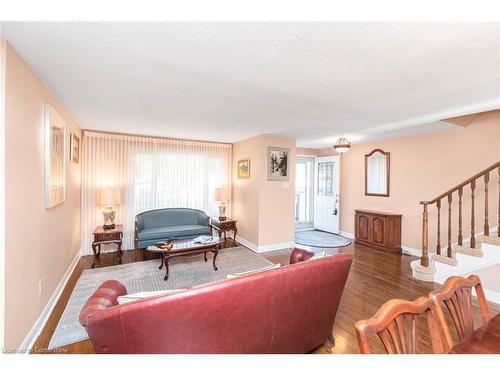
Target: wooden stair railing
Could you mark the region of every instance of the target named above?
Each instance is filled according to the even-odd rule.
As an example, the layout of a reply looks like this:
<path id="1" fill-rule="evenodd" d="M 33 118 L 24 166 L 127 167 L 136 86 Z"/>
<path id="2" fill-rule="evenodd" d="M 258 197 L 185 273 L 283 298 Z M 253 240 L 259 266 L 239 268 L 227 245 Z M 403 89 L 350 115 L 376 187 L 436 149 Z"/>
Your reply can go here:
<path id="1" fill-rule="evenodd" d="M 490 179 L 490 173 L 496 169 L 499 176 L 498 215 L 498 230 L 497 234 L 500 238 L 500 161 L 476 174 L 470 178 L 452 188 L 430 201 L 421 201 L 420 203 L 423 207 L 422 236 L 422 250 L 421 265 L 425 267 L 429 266 L 429 228 L 428 207 L 436 203 L 437 213 L 437 236 L 436 253 L 441 256 L 441 200 L 446 198 L 448 203 L 448 232 L 446 256 L 450 258 L 453 256 L 452 251 L 452 233 L 451 229 L 452 225 L 452 210 L 453 194 L 458 192 L 458 245 L 463 246 L 462 209 L 462 200 L 464 188 L 470 185 L 471 193 L 471 217 L 470 240 L 470 247 L 475 249 L 476 245 L 475 212 L 475 197 L 476 181 L 480 179 L 484 179 L 484 190 L 485 194 L 484 211 L 484 235 L 489 236 L 489 207 L 488 194 L 489 190 L 488 186 Z"/>

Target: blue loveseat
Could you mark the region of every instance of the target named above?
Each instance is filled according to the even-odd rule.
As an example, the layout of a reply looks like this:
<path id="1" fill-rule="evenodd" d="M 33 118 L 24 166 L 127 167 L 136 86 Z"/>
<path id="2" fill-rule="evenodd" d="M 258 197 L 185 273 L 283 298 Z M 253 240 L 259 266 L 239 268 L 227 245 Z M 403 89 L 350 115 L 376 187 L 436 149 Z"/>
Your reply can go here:
<path id="1" fill-rule="evenodd" d="M 144 212 L 136 215 L 135 222 L 135 249 L 143 249 L 159 241 L 164 240 L 170 237 L 177 238 L 182 238 L 193 237 L 201 235 L 210 235 L 211 231 L 210 224 L 210 218 L 202 211 L 194 209 L 184 208 L 168 208 L 164 209 L 158 209 Z"/>

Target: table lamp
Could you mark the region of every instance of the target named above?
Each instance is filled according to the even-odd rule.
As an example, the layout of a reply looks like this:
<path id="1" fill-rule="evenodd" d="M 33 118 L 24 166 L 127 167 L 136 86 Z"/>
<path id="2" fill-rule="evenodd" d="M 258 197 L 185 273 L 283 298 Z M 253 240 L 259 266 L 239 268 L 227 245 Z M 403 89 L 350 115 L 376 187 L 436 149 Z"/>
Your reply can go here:
<path id="1" fill-rule="evenodd" d="M 231 201 L 230 200 L 230 189 L 226 187 L 219 187 L 214 190 L 216 191 L 215 192 L 214 197 L 215 201 L 219 202 L 219 221 L 222 221 L 227 219 L 226 214 L 227 202 Z"/>
<path id="2" fill-rule="evenodd" d="M 119 188 L 104 188 L 98 190 L 97 201 L 99 206 L 102 206 L 102 210 L 104 219 L 103 229 L 114 229 L 115 227 L 114 221 L 115 217 L 115 206 L 120 205 L 121 201 L 121 192 Z"/>

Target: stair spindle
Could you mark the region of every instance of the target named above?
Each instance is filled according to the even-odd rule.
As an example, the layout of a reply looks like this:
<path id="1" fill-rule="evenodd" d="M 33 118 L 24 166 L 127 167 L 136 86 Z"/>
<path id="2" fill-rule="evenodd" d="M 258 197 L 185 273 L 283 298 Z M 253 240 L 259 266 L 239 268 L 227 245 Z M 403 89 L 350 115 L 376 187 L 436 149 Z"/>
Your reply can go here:
<path id="1" fill-rule="evenodd" d="M 425 267 L 428 267 L 429 263 L 428 252 L 428 214 L 427 205 L 425 202 L 423 209 L 423 216 L 422 237 L 422 250 L 421 265 Z"/>
<path id="2" fill-rule="evenodd" d="M 447 257 L 451 258 L 452 256 L 451 237 L 451 213 L 452 207 L 451 209 L 452 203 L 452 194 L 451 192 L 448 196 L 448 240 L 447 253 Z"/>
<path id="3" fill-rule="evenodd" d="M 484 210 L 485 208 L 484 227 L 484 234 L 485 236 L 489 236 L 489 219 L 488 214 L 489 216 L 488 203 L 488 190 L 489 176 L 489 172 L 485 172 L 487 173 L 484 175 L 485 191 L 485 203 Z"/>
<path id="4" fill-rule="evenodd" d="M 458 236 L 458 245 L 462 246 L 463 244 L 462 225 L 462 201 L 463 189 L 461 186 L 458 191 L 459 199 L 459 214 L 458 221 L 459 219 Z"/>
<path id="5" fill-rule="evenodd" d="M 470 246 L 471 248 L 475 248 L 475 208 L 474 201 L 475 195 L 474 191 L 476 186 L 476 180 L 472 180 L 471 183 L 471 231 Z"/>
<path id="6" fill-rule="evenodd" d="M 428 201 L 419 201 L 423 208 L 422 231 L 422 256 L 419 264 L 425 267 L 429 267 L 429 229 L 428 206 L 436 203 L 437 209 L 437 237 L 436 254 L 441 255 L 441 200 L 447 197 L 448 203 L 448 228 L 447 257 L 452 257 L 452 247 L 451 243 L 452 231 L 451 224 L 453 193 L 458 191 L 458 245 L 463 246 L 464 237 L 463 230 L 463 198 L 464 188 L 470 184 L 471 192 L 471 204 L 470 237 L 469 248 L 476 249 L 475 208 L 475 196 L 476 182 L 484 178 L 485 205 L 484 208 L 484 235 L 490 236 L 489 213 L 489 193 L 490 171 L 497 170 L 499 178 L 498 181 L 498 229 L 497 234 L 500 239 L 500 160 L 494 164 L 478 173 L 433 199 Z"/>
<path id="7" fill-rule="evenodd" d="M 437 208 L 437 239 L 436 252 L 439 256 L 441 253 L 440 232 L 440 213 L 441 205 L 441 201 L 440 199 L 436 202 Z"/>

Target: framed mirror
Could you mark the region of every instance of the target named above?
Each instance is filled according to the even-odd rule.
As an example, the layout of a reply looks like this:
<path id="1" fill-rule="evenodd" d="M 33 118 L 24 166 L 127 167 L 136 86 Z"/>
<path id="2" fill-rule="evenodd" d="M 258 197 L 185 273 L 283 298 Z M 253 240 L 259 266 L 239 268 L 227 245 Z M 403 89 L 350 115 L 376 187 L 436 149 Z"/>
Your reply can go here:
<path id="1" fill-rule="evenodd" d="M 46 104 L 45 109 L 44 139 L 45 145 L 44 149 L 45 191 L 45 208 L 47 209 L 55 206 L 65 201 L 65 157 L 66 139 L 65 134 L 66 124 L 60 115 L 50 105 Z"/>
<path id="2" fill-rule="evenodd" d="M 390 190 L 390 153 L 380 149 L 376 149 L 365 155 L 365 195 L 372 196 L 388 197 Z"/>

